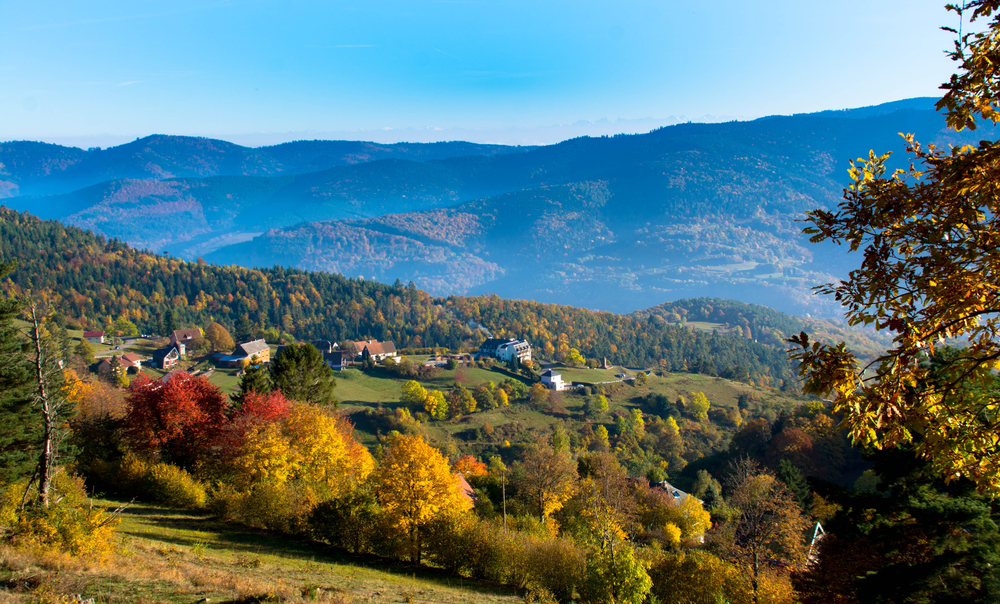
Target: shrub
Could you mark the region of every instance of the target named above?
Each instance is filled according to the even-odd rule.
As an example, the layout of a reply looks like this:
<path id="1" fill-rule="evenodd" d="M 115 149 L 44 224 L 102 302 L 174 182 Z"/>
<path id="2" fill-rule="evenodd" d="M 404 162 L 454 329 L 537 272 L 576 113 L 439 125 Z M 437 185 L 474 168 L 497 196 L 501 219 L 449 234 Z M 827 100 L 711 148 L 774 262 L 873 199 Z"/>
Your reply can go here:
<path id="1" fill-rule="evenodd" d="M 315 537 L 332 545 L 347 549 L 353 553 L 371 552 L 377 529 L 380 509 L 373 495 L 366 489 L 359 488 L 334 499 L 318 504 L 309 516 L 308 526 Z"/>
<path id="2" fill-rule="evenodd" d="M 153 502 L 185 508 L 200 509 L 205 507 L 208 499 L 205 487 L 185 470 L 166 463 L 157 463 L 148 468 L 144 480 L 142 495 Z"/>
<path id="3" fill-rule="evenodd" d="M 4 491 L 0 500 L 0 524 L 9 526 L 11 539 L 15 545 L 40 552 L 62 551 L 73 555 L 101 561 L 110 556 L 116 546 L 115 531 L 119 521 L 100 508 L 95 508 L 86 503 L 86 494 L 82 479 L 61 472 L 56 474 L 52 486 L 53 503 L 46 508 L 33 501 L 21 510 L 21 501 L 28 486 L 25 480 L 10 485 Z M 35 499 L 37 495 L 29 491 L 28 499 Z"/>
<path id="4" fill-rule="evenodd" d="M 647 571 L 646 563 L 636 558 L 633 549 L 623 544 L 616 552 L 610 548 L 592 552 L 587 561 L 587 590 L 592 602 L 608 602 L 616 604 L 640 604 L 646 600 L 646 594 L 652 589 L 652 581 Z"/>

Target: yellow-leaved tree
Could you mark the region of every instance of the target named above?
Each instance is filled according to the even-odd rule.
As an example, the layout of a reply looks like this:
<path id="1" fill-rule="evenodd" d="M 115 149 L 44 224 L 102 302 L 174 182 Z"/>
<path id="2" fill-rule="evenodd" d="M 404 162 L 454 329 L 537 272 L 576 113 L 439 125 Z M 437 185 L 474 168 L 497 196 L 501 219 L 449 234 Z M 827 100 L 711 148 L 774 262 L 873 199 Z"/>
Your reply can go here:
<path id="1" fill-rule="evenodd" d="M 228 477 L 238 489 L 248 489 L 255 485 L 279 486 L 293 479 L 326 486 L 334 496 L 344 493 L 366 479 L 374 466 L 374 460 L 368 451 L 354 438 L 352 425 L 343 417 L 335 413 L 307 403 L 291 402 L 291 406 L 283 416 L 271 422 L 260 419 L 244 422 L 234 434 L 240 442 L 228 463 Z"/>
<path id="2" fill-rule="evenodd" d="M 338 493 L 351 489 L 366 478 L 373 469 L 374 460 L 366 448 L 354 438 L 353 426 L 346 418 L 335 413 L 310 404 L 294 404 L 283 423 L 298 464 L 298 478 L 310 482 L 325 484 Z"/>
<path id="3" fill-rule="evenodd" d="M 444 514 L 462 512 L 471 509 L 472 503 L 461 491 L 457 477 L 452 474 L 448 461 L 438 450 L 430 446 L 424 438 L 418 435 L 391 434 L 379 465 L 372 474 L 371 483 L 385 516 L 396 528 L 408 537 L 412 562 L 420 563 L 422 544 L 421 529 L 434 519 Z"/>
<path id="4" fill-rule="evenodd" d="M 828 397 L 855 441 L 874 447 L 912 446 L 947 480 L 961 475 L 976 482 L 981 491 L 1000 496 L 1000 390 L 996 383 L 996 370 L 1000 365 L 1000 183 L 1000 142 L 993 140 L 947 149 L 919 145 L 911 135 L 906 137 L 911 166 L 887 175 L 887 153 L 852 162 L 845 200 L 834 210 L 817 209 L 809 214 L 811 240 L 847 244 L 852 252 L 862 251 L 860 266 L 845 280 L 819 289 L 834 296 L 844 307 L 850 325 L 870 325 L 893 334 L 893 347 L 864 368 L 844 344 L 829 346 L 811 342 L 805 333 L 790 339 L 797 347 L 791 357 L 799 362 L 807 393 Z M 977 123 L 1000 124 L 1000 0 L 972 0 L 948 9 L 990 22 L 984 30 L 959 36 L 950 55 L 960 68 L 942 88 L 948 91 L 936 106 L 947 111 L 948 125 L 955 130 L 976 129 Z M 939 345 L 952 337 L 968 344 L 943 354 Z"/>

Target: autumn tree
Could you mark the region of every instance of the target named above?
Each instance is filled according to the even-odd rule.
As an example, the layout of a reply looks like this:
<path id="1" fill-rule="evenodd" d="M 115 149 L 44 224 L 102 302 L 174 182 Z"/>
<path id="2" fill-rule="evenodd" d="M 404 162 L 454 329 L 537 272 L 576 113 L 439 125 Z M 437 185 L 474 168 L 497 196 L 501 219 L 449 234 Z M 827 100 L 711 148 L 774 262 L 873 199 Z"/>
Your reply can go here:
<path id="1" fill-rule="evenodd" d="M 372 486 L 385 515 L 395 527 L 407 536 L 411 549 L 411 561 L 420 563 L 422 547 L 421 529 L 440 515 L 468 510 L 473 505 L 461 492 L 456 478 L 452 473 L 446 458 L 436 449 L 430 446 L 422 436 L 397 434 L 390 436 L 379 465 L 371 475 Z"/>
<path id="2" fill-rule="evenodd" d="M 848 246 L 851 252 L 861 251 L 860 265 L 846 280 L 820 288 L 843 305 L 850 325 L 869 325 L 893 335 L 893 346 L 864 368 L 843 343 L 835 346 L 814 343 L 803 333 L 791 339 L 806 393 L 833 398 L 834 412 L 844 416 L 844 423 L 856 443 L 877 447 L 913 446 L 944 477 L 968 476 L 984 491 L 1000 495 L 1000 400 L 990 388 L 1000 356 L 1000 296 L 996 276 L 1000 271 L 1000 178 L 1000 142 L 992 140 L 948 149 L 921 145 L 911 136 L 906 137 L 910 168 L 887 174 L 888 155 L 871 154 L 850 164 L 851 183 L 837 209 L 810 211 L 806 231 L 814 242 L 827 241 Z M 1000 123 L 1000 61 L 996 60 L 1000 41 L 1000 0 L 973 0 L 948 9 L 989 23 L 987 28 L 958 37 L 950 57 L 959 64 L 957 71 L 942 87 L 947 92 L 936 107 L 946 111 L 948 125 L 956 130 Z M 945 363 L 933 367 L 929 362 L 940 342 L 951 337 L 969 343 Z"/>
<path id="3" fill-rule="evenodd" d="M 713 543 L 726 558 L 734 562 L 749 580 L 754 603 L 758 602 L 763 574 L 767 572 L 769 559 L 782 560 L 792 563 L 801 563 L 805 555 L 803 537 L 808 524 L 792 494 L 780 480 L 751 460 L 745 458 L 735 461 L 727 481 L 727 501 L 734 511 L 732 519 L 724 525 L 716 535 Z"/>
<path id="4" fill-rule="evenodd" d="M 707 421 L 710 402 L 707 397 L 703 392 L 694 392 L 684 404 L 684 411 L 692 417 L 699 421 Z"/>
<path id="5" fill-rule="evenodd" d="M 422 407 L 427 399 L 428 395 L 427 391 L 417 381 L 411 380 L 405 383 L 402 387 L 400 401 L 409 406 L 414 407 Z"/>
<path id="6" fill-rule="evenodd" d="M 575 464 L 566 453 L 558 453 L 548 444 L 537 446 L 529 450 L 514 466 L 514 483 L 520 495 L 543 523 L 551 513 L 560 509 L 572 494 L 575 486 L 576 472 Z"/>
<path id="7" fill-rule="evenodd" d="M 437 390 L 433 390 L 428 393 L 424 403 L 424 409 L 426 413 L 434 419 L 440 420 L 447 418 L 449 406 L 447 400 L 442 392 Z"/>
<path id="8" fill-rule="evenodd" d="M 332 368 L 325 362 L 321 353 L 310 343 L 286 345 L 272 360 L 270 370 L 273 385 L 289 398 L 319 405 L 329 405 L 336 409 L 338 403 L 333 393 L 336 383 Z"/>
<path id="9" fill-rule="evenodd" d="M 217 322 L 212 322 L 205 330 L 205 336 L 211 343 L 214 350 L 221 351 L 232 351 L 235 347 L 235 343 L 232 337 L 226 328 Z"/>
<path id="10" fill-rule="evenodd" d="M 466 454 L 455 461 L 452 465 L 452 472 L 460 474 L 466 478 L 483 477 L 488 475 L 487 467 L 483 462 L 476 460 L 473 456 Z"/>
<path id="11" fill-rule="evenodd" d="M 149 455 L 161 454 L 182 467 L 190 467 L 210 449 L 225 421 L 226 398 L 218 388 L 203 377 L 193 377 L 185 372 L 179 371 L 171 374 L 165 381 L 153 380 L 141 373 L 132 383 L 128 397 L 128 410 L 125 420 L 125 431 L 128 440 L 135 450 Z"/>

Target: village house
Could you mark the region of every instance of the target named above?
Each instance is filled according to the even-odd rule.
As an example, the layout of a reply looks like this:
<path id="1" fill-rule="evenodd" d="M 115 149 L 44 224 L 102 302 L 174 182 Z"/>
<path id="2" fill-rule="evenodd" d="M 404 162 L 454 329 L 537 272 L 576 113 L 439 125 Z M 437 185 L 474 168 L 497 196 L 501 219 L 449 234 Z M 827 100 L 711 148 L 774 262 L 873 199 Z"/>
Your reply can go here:
<path id="1" fill-rule="evenodd" d="M 175 330 L 172 332 L 170 343 L 178 346 L 179 353 L 181 357 L 185 357 L 187 345 L 197 340 L 202 338 L 202 331 L 198 328 L 186 328 L 188 329 Z"/>
<path id="2" fill-rule="evenodd" d="M 366 340 L 368 341 L 355 342 L 353 348 L 354 356 L 363 360 L 370 358 L 377 362 L 390 358 L 394 360 L 400 360 L 393 342 L 389 341 L 379 342 L 375 340 Z"/>
<path id="3" fill-rule="evenodd" d="M 341 371 L 350 365 L 354 356 L 352 353 L 342 350 L 337 350 L 323 353 L 324 361 L 333 369 L 337 371 Z"/>
<path id="4" fill-rule="evenodd" d="M 312 345 L 317 348 L 320 352 L 325 354 L 334 352 L 339 349 L 339 345 L 335 342 L 327 340 L 316 340 L 311 342 Z"/>
<path id="5" fill-rule="evenodd" d="M 254 359 L 259 363 L 270 363 L 270 349 L 263 338 L 253 341 L 240 344 L 230 355 L 223 356 L 219 361 L 221 365 L 225 367 L 238 368 Z"/>
<path id="6" fill-rule="evenodd" d="M 178 345 L 172 344 L 157 350 L 152 353 L 152 365 L 157 368 L 162 369 L 168 369 L 175 366 L 180 361 L 180 351 Z"/>
<path id="7" fill-rule="evenodd" d="M 104 331 L 90 331 L 88 332 L 84 332 L 83 337 L 86 341 L 92 344 L 104 344 Z"/>
<path id="8" fill-rule="evenodd" d="M 558 391 L 565 390 L 566 386 L 560 374 L 551 369 L 549 369 L 541 374 L 541 383 L 550 389 Z"/>
<path id="9" fill-rule="evenodd" d="M 136 353 L 127 353 L 118 358 L 119 366 L 126 372 L 133 368 L 135 372 L 141 371 L 141 359 Z M 116 358 L 114 355 L 110 359 L 106 358 L 101 360 L 97 367 L 97 372 L 103 375 L 110 373 L 112 368 L 112 360 Z"/>
<path id="10" fill-rule="evenodd" d="M 495 358 L 503 362 L 510 362 L 511 359 L 516 357 L 519 361 L 524 362 L 532 360 L 530 344 L 526 340 L 514 339 L 491 338 L 486 340 L 481 344 L 477 354 L 480 357 L 486 357 Z"/>

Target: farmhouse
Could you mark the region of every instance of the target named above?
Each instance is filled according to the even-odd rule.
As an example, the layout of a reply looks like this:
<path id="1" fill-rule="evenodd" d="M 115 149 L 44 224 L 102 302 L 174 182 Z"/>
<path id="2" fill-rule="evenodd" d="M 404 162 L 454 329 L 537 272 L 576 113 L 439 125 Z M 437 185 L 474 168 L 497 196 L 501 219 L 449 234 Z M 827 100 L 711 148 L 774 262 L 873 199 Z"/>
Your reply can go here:
<path id="1" fill-rule="evenodd" d="M 180 356 L 180 350 L 176 344 L 172 344 L 157 350 L 152 353 L 152 363 L 154 367 L 161 369 L 167 369 L 173 367 L 179 362 Z"/>
<path id="2" fill-rule="evenodd" d="M 264 339 L 259 339 L 249 342 L 240 344 L 233 353 L 222 357 L 219 361 L 222 366 L 228 367 L 239 368 L 245 363 L 255 358 L 260 363 L 270 363 L 270 350 Z"/>
<path id="3" fill-rule="evenodd" d="M 353 352 L 355 356 L 364 359 L 371 358 L 375 361 L 381 361 L 387 358 L 391 358 L 395 360 L 399 359 L 394 343 L 390 341 L 379 342 L 375 340 L 368 340 L 354 343 Z"/>
<path id="4" fill-rule="evenodd" d="M 531 361 L 531 346 L 527 341 L 516 339 L 505 339 L 491 338 L 484 341 L 479 348 L 478 355 L 481 357 L 489 357 L 498 359 L 504 362 L 508 362 L 515 357 L 520 361 Z"/>
<path id="5" fill-rule="evenodd" d="M 109 374 L 113 367 L 112 362 L 117 358 L 120 367 L 125 371 L 133 368 L 137 372 L 141 370 L 141 359 L 136 353 L 127 353 L 119 357 L 113 356 L 109 359 L 105 358 L 97 365 L 97 372 L 103 375 Z"/>
<path id="6" fill-rule="evenodd" d="M 92 344 L 104 344 L 104 331 L 90 331 L 88 332 L 84 332 L 83 337 L 86 341 Z"/>
<path id="7" fill-rule="evenodd" d="M 186 328 L 188 329 L 174 330 L 171 336 L 170 343 L 178 346 L 178 350 L 181 357 L 186 357 L 186 346 L 202 338 L 202 331 L 198 328 Z"/>
<path id="8" fill-rule="evenodd" d="M 560 374 L 551 369 L 549 369 L 541 374 L 541 383 L 550 389 L 558 391 L 565 390 L 566 386 Z"/>
<path id="9" fill-rule="evenodd" d="M 351 364 L 354 355 L 346 351 L 340 350 L 329 352 L 323 352 L 324 361 L 333 369 L 337 371 L 341 371 Z"/>

